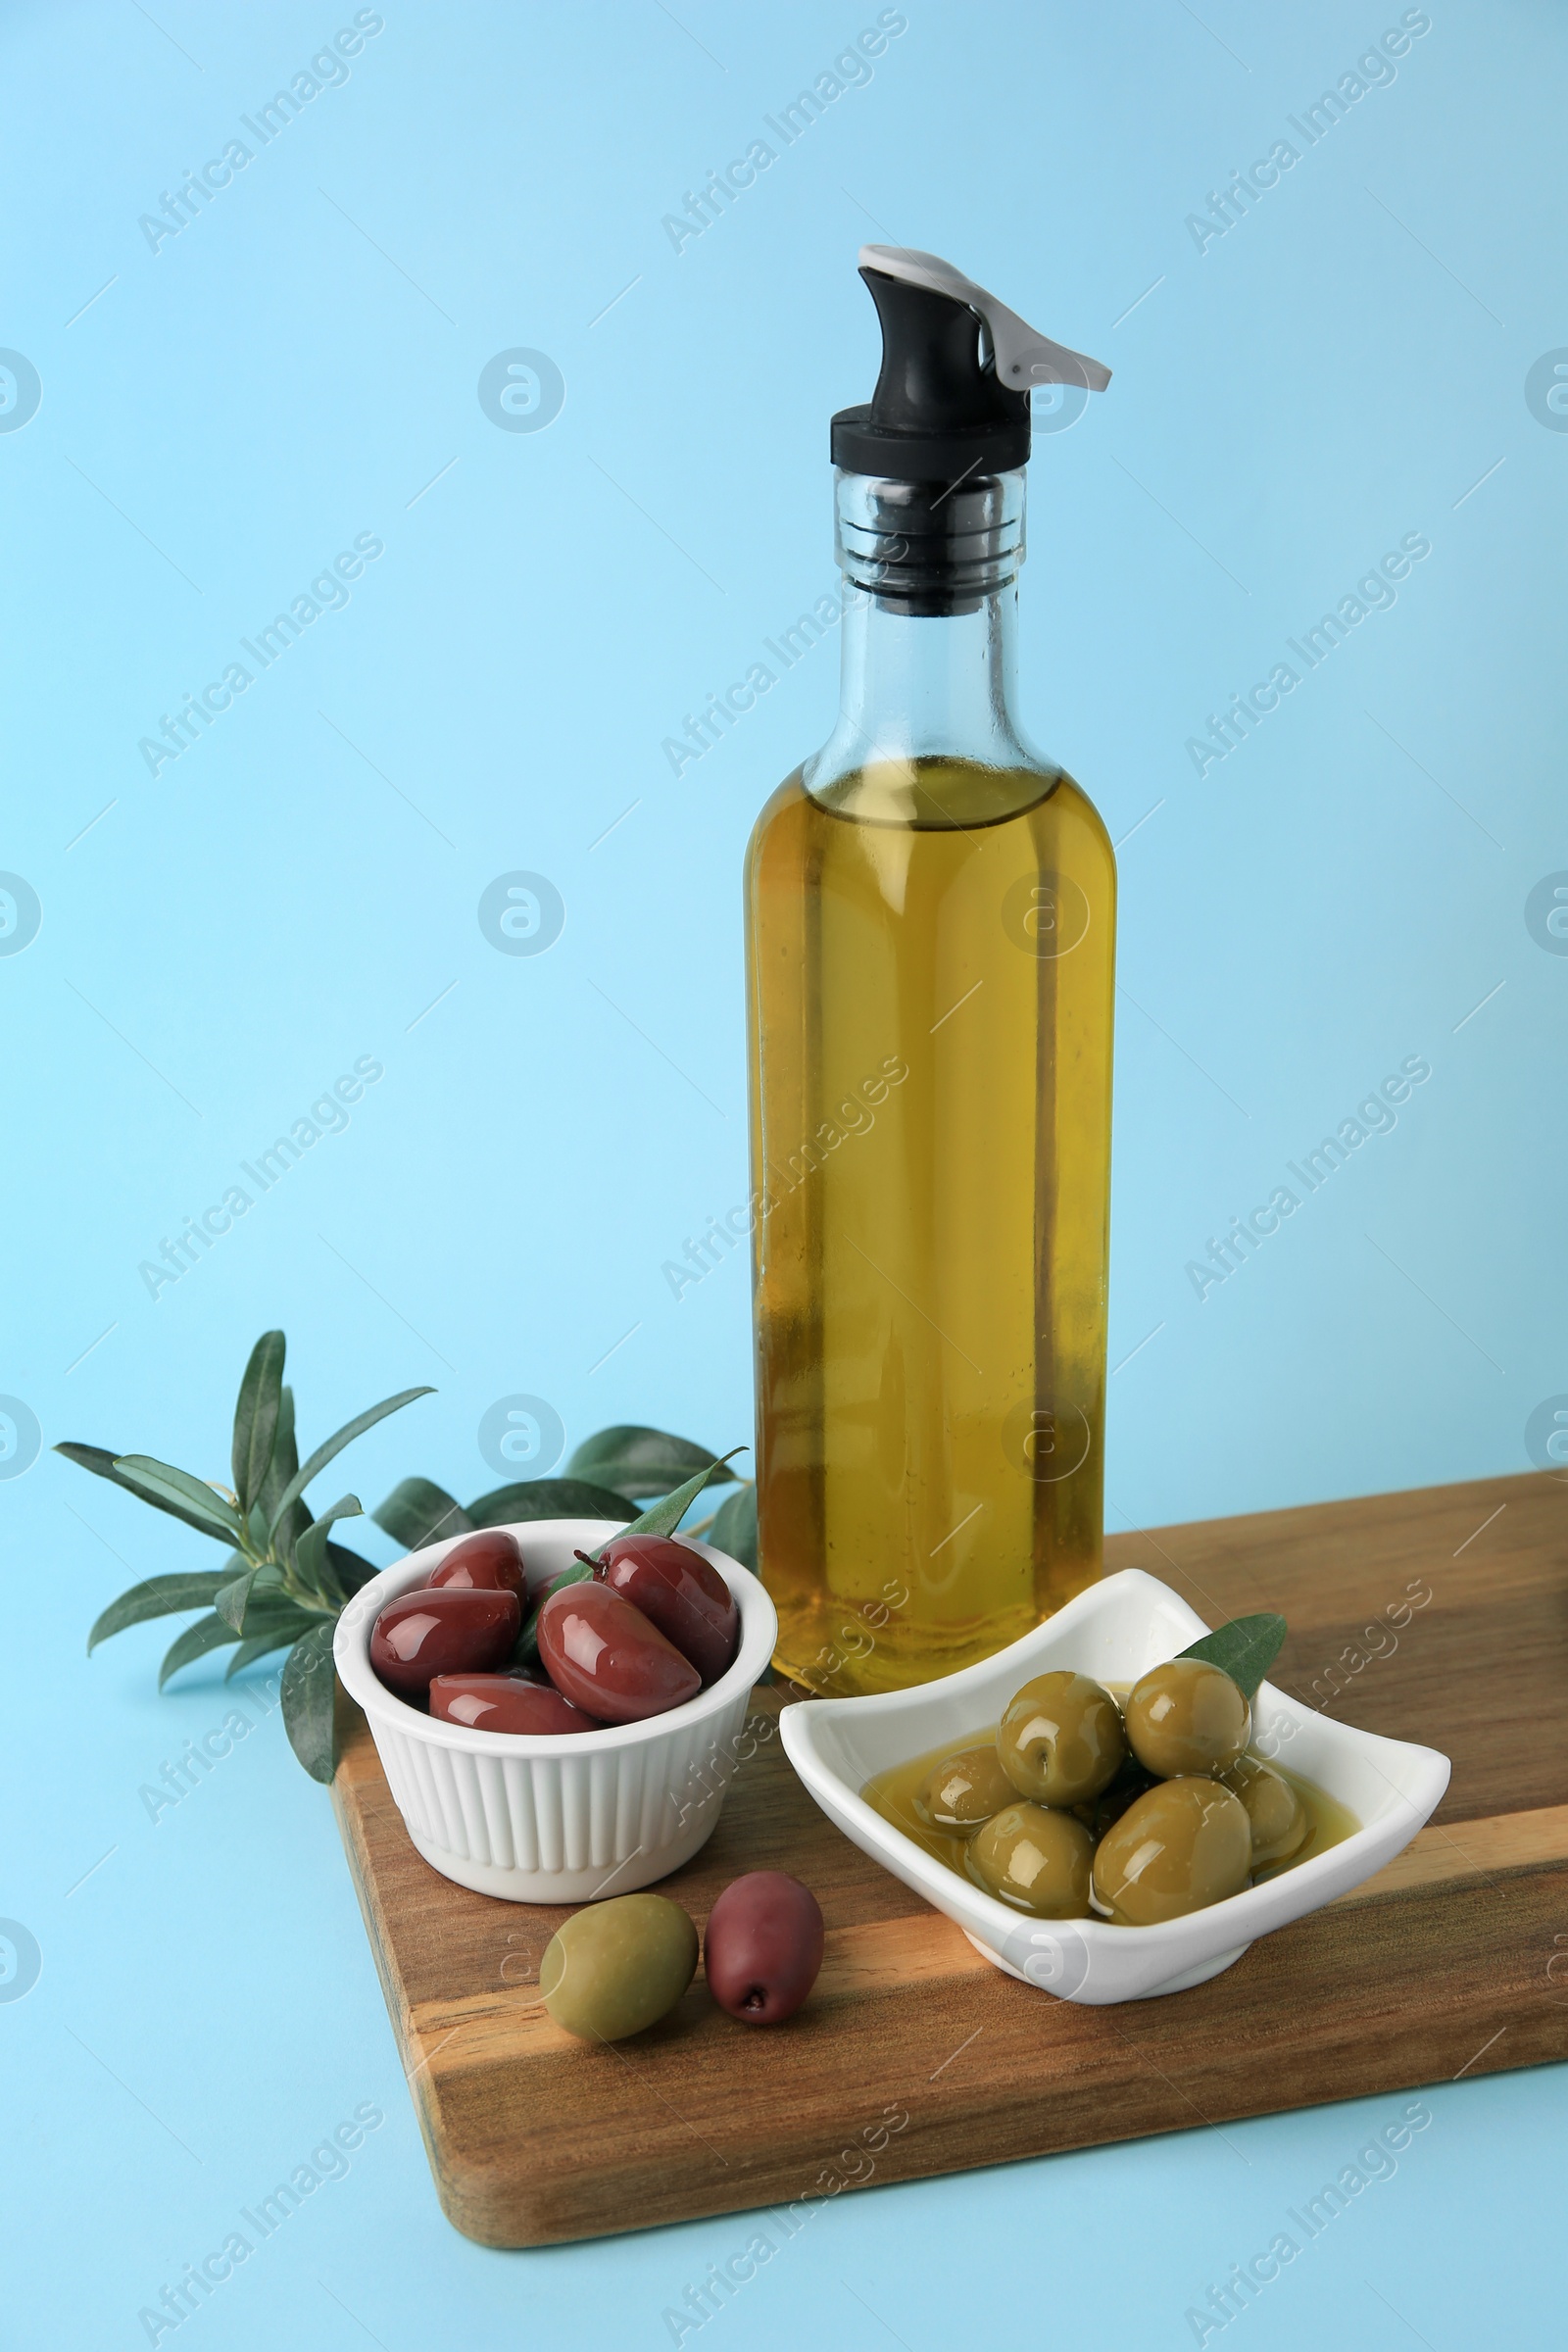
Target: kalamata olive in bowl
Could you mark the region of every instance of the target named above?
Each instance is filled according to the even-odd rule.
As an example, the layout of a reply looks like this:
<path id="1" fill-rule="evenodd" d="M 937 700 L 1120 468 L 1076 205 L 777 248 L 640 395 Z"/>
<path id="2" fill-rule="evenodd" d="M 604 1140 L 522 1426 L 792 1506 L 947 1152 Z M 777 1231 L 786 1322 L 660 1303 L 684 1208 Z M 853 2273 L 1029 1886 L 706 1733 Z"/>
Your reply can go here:
<path id="1" fill-rule="evenodd" d="M 432 1590 L 450 1586 L 466 1589 L 508 1590 L 514 1593 L 522 1607 L 527 1605 L 526 1578 L 517 1540 L 509 1531 L 482 1530 L 459 1543 L 430 1574 L 427 1582 Z"/>
<path id="2" fill-rule="evenodd" d="M 824 1925 L 817 1899 L 801 1882 L 782 1872 L 766 1870 L 749 1873 L 727 1886 L 709 1916 L 704 1942 L 705 1973 L 713 1998 L 731 2015 L 747 2023 L 776 2024 L 792 2016 L 808 1996 L 819 1971 L 824 1949 Z"/>
<path id="3" fill-rule="evenodd" d="M 600 1720 L 576 1707 L 551 1686 L 520 1673 L 460 1673 L 437 1676 L 428 1687 L 431 1717 L 493 1733 L 543 1735 L 585 1733 L 601 1728 Z"/>
<path id="4" fill-rule="evenodd" d="M 1225 1785 L 1241 1799 L 1251 1824 L 1251 1863 L 1254 1870 L 1291 1858 L 1303 1845 L 1310 1826 L 1302 1798 L 1279 1771 L 1255 1757 L 1244 1756 L 1222 1776 Z"/>
<path id="5" fill-rule="evenodd" d="M 1222 1669 L 1200 1658 L 1179 1657 L 1152 1668 L 1134 1687 L 1125 1703 L 1124 1716 L 1128 1740 L 1142 1765 L 1160 1778 L 1222 1773 L 1238 1762 L 1251 1736 L 1250 1708 L 1239 1686 Z"/>
<path id="6" fill-rule="evenodd" d="M 735 1654 L 740 1629 L 739 1609 L 722 1575 L 695 1550 L 673 1539 L 644 1534 L 613 1538 L 603 1548 L 595 1577 L 639 1608 L 698 1670 L 705 1686 L 716 1681 L 727 1669 Z"/>
<path id="7" fill-rule="evenodd" d="M 1017 1691 L 1004 1713 L 997 1737 L 998 1755 L 1015 1792 L 1037 1803 L 1066 1807 L 1098 1795 L 1115 1776 L 1126 1756 L 1126 1740 L 1117 1703 L 1098 1682 L 1076 1672 L 1056 1670 L 1034 1679 Z"/>
<path id="8" fill-rule="evenodd" d="M 509 1591 L 448 1587 L 408 1592 L 384 1606 L 375 1620 L 369 1642 L 369 1662 L 382 1683 L 403 1696 L 422 1696 L 434 1677 L 444 1674 L 485 1672 L 501 1666 L 510 1655 L 519 1632 L 521 1612 L 517 1596 Z"/>
<path id="9" fill-rule="evenodd" d="M 1003 1769 L 994 1743 L 960 1750 L 944 1759 L 928 1776 L 914 1801 L 916 1812 L 936 1827 L 962 1835 L 978 1828 L 991 1816 L 1016 1801 L 1016 1791 Z"/>
<path id="10" fill-rule="evenodd" d="M 556 1688 L 573 1703 L 605 1723 L 625 1724 L 662 1714 L 693 1697 L 702 1686 L 699 1671 L 633 1603 L 596 1581 L 586 1581 L 553 1591 L 540 1609 L 537 1629 L 540 1657 Z"/>
<path id="11" fill-rule="evenodd" d="M 1247 1809 L 1232 1790 L 1210 1778 L 1192 1776 L 1173 1779 L 1154 1786 L 1133 1803 L 1101 1841 L 1094 1858 L 1093 1883 L 1097 1906 L 1117 1925 L 1138 1927 L 1173 1920 L 1243 1891 L 1248 1883 L 1251 1859 L 1252 1828 Z"/>
<path id="12" fill-rule="evenodd" d="M 1014 1802 L 989 1820 L 969 1842 L 965 1855 L 969 1875 L 983 1887 L 1016 1909 L 1044 1918 L 1065 1919 L 1089 1916 L 1094 1841 L 1085 1826 L 1070 1814 L 1028 1802 Z"/>
<path id="13" fill-rule="evenodd" d="M 540 1993 L 554 2021 L 586 2041 L 613 2041 L 647 2029 L 670 2010 L 690 1984 L 699 1958 L 696 1925 L 677 1903 L 652 1892 L 637 1892 L 588 1905 L 565 1921 L 545 1949 L 540 1968 Z"/>

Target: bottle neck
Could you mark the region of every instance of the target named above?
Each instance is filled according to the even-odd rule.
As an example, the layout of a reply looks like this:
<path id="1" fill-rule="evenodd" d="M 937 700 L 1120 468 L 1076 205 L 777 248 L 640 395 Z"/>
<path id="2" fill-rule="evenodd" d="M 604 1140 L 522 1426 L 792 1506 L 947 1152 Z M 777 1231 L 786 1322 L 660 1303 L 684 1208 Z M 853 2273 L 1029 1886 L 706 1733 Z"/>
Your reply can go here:
<path id="1" fill-rule="evenodd" d="M 1013 713 L 1018 588 L 1014 577 L 958 613 L 919 614 L 866 590 L 855 592 L 842 620 L 840 711 L 833 741 L 850 752 L 857 766 L 947 758 L 1010 767 L 1026 758 Z"/>
<path id="2" fill-rule="evenodd" d="M 837 482 L 838 550 L 847 584 L 841 634 L 841 708 L 833 735 L 805 771 L 806 788 L 818 795 L 857 770 L 907 770 L 916 761 L 958 761 L 998 770 L 1038 769 L 1043 763 L 1025 740 L 1014 713 L 1018 571 L 1023 556 L 1023 476 L 1020 470 L 954 491 L 841 472 Z"/>

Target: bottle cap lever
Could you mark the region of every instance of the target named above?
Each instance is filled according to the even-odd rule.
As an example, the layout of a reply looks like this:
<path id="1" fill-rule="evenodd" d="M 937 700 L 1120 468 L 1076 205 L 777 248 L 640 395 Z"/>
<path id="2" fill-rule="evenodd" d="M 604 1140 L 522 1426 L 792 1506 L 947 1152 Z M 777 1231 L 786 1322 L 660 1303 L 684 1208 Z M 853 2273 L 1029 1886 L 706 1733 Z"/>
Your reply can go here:
<path id="1" fill-rule="evenodd" d="M 1068 384 L 1102 392 L 1110 382 L 1111 371 L 1098 361 L 1078 353 L 1036 331 L 1000 300 L 940 257 L 914 249 L 869 244 L 859 249 L 858 266 L 963 303 L 980 318 L 990 340 L 997 379 L 1009 389 L 1022 392 L 1036 385 Z"/>

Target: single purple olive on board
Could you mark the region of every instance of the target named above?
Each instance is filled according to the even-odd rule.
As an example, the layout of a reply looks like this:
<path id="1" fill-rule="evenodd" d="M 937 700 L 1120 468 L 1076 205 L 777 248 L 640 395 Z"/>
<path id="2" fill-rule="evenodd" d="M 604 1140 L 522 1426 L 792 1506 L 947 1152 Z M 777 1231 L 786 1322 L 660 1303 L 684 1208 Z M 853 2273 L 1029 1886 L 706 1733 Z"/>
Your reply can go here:
<path id="1" fill-rule="evenodd" d="M 370 1664 L 384 1685 L 404 1696 L 422 1697 L 436 1675 L 490 1671 L 503 1665 L 516 1642 L 522 1613 L 514 1592 L 450 1587 L 411 1591 L 385 1605 L 374 1622 L 369 1644 Z"/>
<path id="2" fill-rule="evenodd" d="M 553 1688 L 520 1672 L 446 1674 L 433 1679 L 429 1688 L 430 1716 L 488 1733 L 538 1735 L 580 1734 L 602 1728 L 599 1720 L 575 1706 Z"/>
<path id="3" fill-rule="evenodd" d="M 702 1686 L 698 1670 L 635 1605 L 599 1583 L 586 1581 L 552 1592 L 541 1607 L 536 1628 L 540 1657 L 554 1685 L 570 1702 L 604 1722 L 625 1724 L 661 1714 L 689 1700 Z"/>
<path id="4" fill-rule="evenodd" d="M 733 1661 L 739 1640 L 740 1614 L 734 1597 L 720 1573 L 690 1546 L 672 1539 L 644 1534 L 612 1538 L 604 1547 L 595 1577 L 637 1606 L 698 1670 L 706 1687 L 717 1680 Z"/>
<path id="5" fill-rule="evenodd" d="M 502 1530 L 482 1530 L 457 1544 L 428 1576 L 430 1589 L 453 1587 L 461 1589 L 506 1590 L 512 1592 L 525 1608 L 527 1601 L 526 1577 L 516 1538 Z"/>
<path id="6" fill-rule="evenodd" d="M 819 1905 L 810 1890 L 793 1877 L 779 1871 L 757 1871 L 732 1882 L 719 1896 L 708 1920 L 703 1953 L 709 1988 L 722 2008 L 744 2023 L 776 2024 L 792 2016 L 808 1996 L 818 1974 L 824 1949 L 824 1925 Z"/>

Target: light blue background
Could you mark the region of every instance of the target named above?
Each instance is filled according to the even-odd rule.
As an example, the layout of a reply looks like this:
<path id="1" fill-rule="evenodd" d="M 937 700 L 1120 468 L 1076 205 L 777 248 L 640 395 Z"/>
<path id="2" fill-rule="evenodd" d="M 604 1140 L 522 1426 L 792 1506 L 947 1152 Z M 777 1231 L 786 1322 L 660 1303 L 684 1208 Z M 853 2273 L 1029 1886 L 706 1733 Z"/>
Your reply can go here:
<path id="1" fill-rule="evenodd" d="M 1400 17 L 1366 6 L 907 7 L 907 29 L 731 210 L 677 256 L 660 220 L 877 17 L 874 6 L 386 7 L 384 31 L 180 234 L 151 252 L 137 220 L 352 18 L 351 9 L 10 4 L 0 24 L 8 280 L 0 333 L 42 376 L 38 414 L 1 441 L 7 748 L 0 858 L 42 902 L 38 937 L 0 963 L 6 1064 L 8 1287 L 0 1381 L 57 1438 L 148 1449 L 221 1478 L 231 1391 L 254 1334 L 284 1325 L 308 1442 L 396 1385 L 440 1388 L 349 1457 L 368 1506 L 412 1469 L 468 1494 L 495 1482 L 475 1431 L 497 1397 L 544 1396 L 567 1433 L 645 1418 L 726 1447 L 750 1431 L 746 1270 L 733 1256 L 676 1302 L 661 1265 L 746 1193 L 739 861 L 756 808 L 830 723 L 836 654 L 822 645 L 678 782 L 660 745 L 832 583 L 826 417 L 870 391 L 877 342 L 854 254 L 868 237 L 938 249 L 1116 376 L 1078 427 L 1037 440 L 1024 626 L 1025 717 L 1094 794 L 1123 851 L 1111 1353 L 1110 1525 L 1139 1525 L 1526 1467 L 1526 1416 L 1568 1382 L 1560 1329 L 1563 960 L 1526 931 L 1530 888 L 1568 862 L 1560 759 L 1565 436 L 1526 408 L 1526 370 L 1568 340 L 1562 274 L 1564 20 L 1540 6 L 1440 6 L 1404 60 L 1237 225 L 1200 254 L 1183 220 Z M 741 2219 L 521 2257 L 470 2247 L 438 2212 L 327 1805 L 270 1724 L 155 1828 L 136 1789 L 223 1712 L 215 1670 L 155 1695 L 159 1628 L 81 1658 L 90 1617 L 135 1576 L 209 1562 L 202 1544 L 45 1453 L 0 1491 L 9 1625 L 2 1910 L 39 1938 L 42 1978 L 1 2013 L 7 2343 L 105 2351 L 145 2341 L 135 2314 L 361 2100 L 388 2121 L 177 2339 L 232 2347 L 660 2345 L 662 2308 L 748 2234 Z M 1194 2340 L 1182 2313 L 1398 2108 L 1381 2100 L 871 2195 L 832 2209 L 700 2339 L 752 2345 Z M 1557 2306 L 1531 2254 L 1556 2238 L 1560 2077 L 1540 2072 L 1433 2092 L 1434 2126 L 1246 2319 L 1253 2346 L 1497 2342 Z M 1183 1267 L 1408 1054 L 1433 1077 L 1256 1257 L 1200 1304 Z M 1242 748 L 1199 778 L 1183 744 L 1411 530 L 1433 553 Z M 179 760 L 151 777 L 136 745 L 362 532 L 386 552 Z M 364 1054 L 386 1075 L 197 1265 L 153 1299 L 137 1267 Z M 502 956 L 478 928 L 481 891 L 517 868 L 550 877 L 566 918 L 548 954 Z M 515 346 L 546 352 L 567 387 L 548 430 L 499 431 L 477 402 L 480 368 Z"/>

